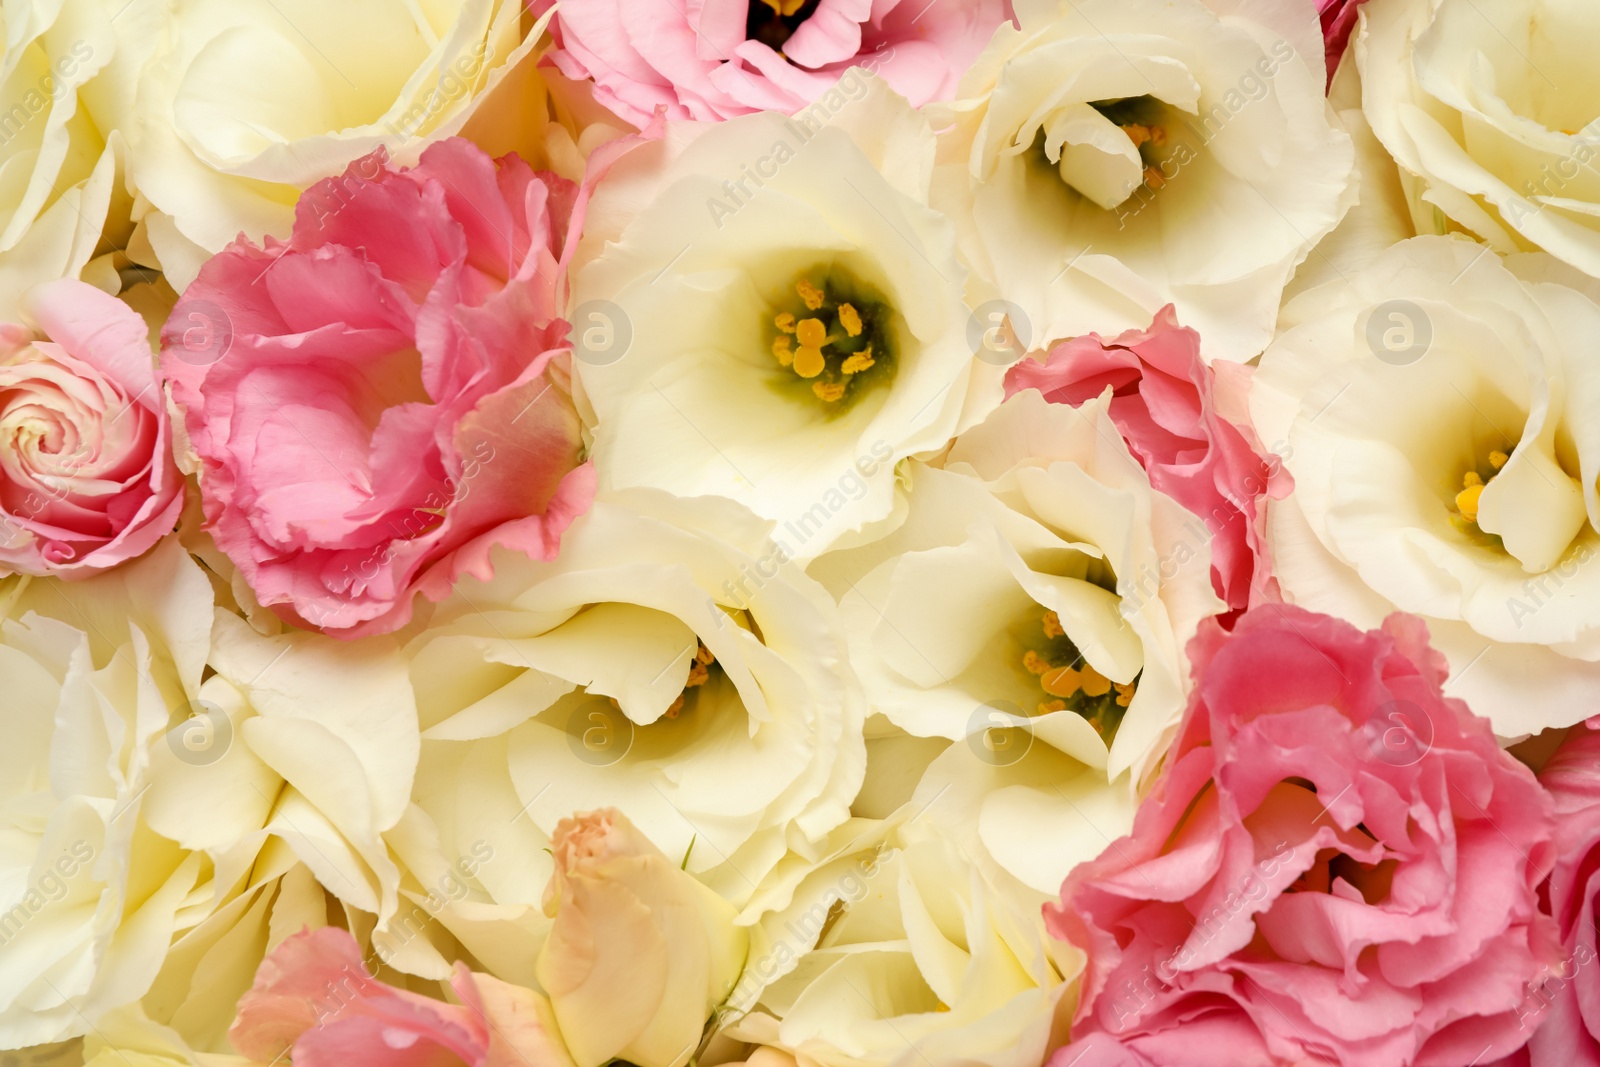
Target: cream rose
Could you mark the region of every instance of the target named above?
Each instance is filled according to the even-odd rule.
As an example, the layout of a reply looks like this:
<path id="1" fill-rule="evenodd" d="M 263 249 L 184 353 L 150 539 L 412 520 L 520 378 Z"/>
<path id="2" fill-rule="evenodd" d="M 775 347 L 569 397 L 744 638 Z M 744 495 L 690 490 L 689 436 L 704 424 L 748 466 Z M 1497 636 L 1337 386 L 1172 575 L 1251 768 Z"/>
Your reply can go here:
<path id="1" fill-rule="evenodd" d="M 171 539 L 143 559 L 106 575 L 71 583 L 50 579 L 11 578 L 0 583 L 0 676 L 5 677 L 6 697 L 0 708 L 8 740 L 0 754 L 0 1007 L 0 1048 L 19 1048 L 83 1035 L 104 1012 L 143 996 L 157 977 L 174 936 L 202 919 L 215 903 L 202 889 L 207 858 L 159 837 L 149 820 L 149 791 L 154 787 L 155 753 L 166 750 L 170 708 L 183 708 L 199 691 L 211 623 L 210 583 Z"/>
<path id="2" fill-rule="evenodd" d="M 1362 107 L 1374 133 L 1396 162 L 1417 233 L 1465 231 L 1502 254 L 1540 249 L 1593 276 L 1600 276 L 1600 128 L 1593 101 L 1600 86 L 1594 68 L 1592 44 L 1600 32 L 1600 9 L 1582 0 L 1503 0 L 1488 14 L 1472 0 L 1371 0 L 1362 7 L 1361 28 L 1352 46 L 1362 77 Z"/>
<path id="3" fill-rule="evenodd" d="M 526 875 L 550 870 L 539 856 L 561 820 L 573 812 L 614 806 L 672 859 L 740 906 L 790 849 L 820 839 L 846 819 L 863 774 L 863 697 L 849 665 L 834 603 L 768 537 L 769 527 L 729 500 L 682 500 L 652 490 L 602 495 L 565 535 L 560 556 L 549 563 L 497 552 L 492 580 L 464 579 L 407 646 L 425 749 L 416 805 L 433 829 L 409 834 L 404 850 L 413 871 L 451 860 L 481 837 L 497 856 L 476 875 L 485 893 L 477 918 L 500 917 L 525 938 L 542 932 L 525 908 L 538 900 Z M 440 917 L 465 940 L 493 938 L 487 925 L 472 930 L 454 910 Z"/>
<path id="4" fill-rule="evenodd" d="M 1395 246 L 1359 273 L 1306 292 L 1284 308 L 1284 331 L 1263 356 L 1250 405 L 1262 438 L 1283 440 L 1296 491 L 1269 506 L 1269 538 L 1285 598 L 1372 628 L 1396 608 L 1422 616 L 1454 671 L 1446 693 L 1463 698 L 1505 738 L 1570 724 L 1591 715 L 1600 666 L 1600 540 L 1595 486 L 1600 472 L 1600 429 L 1591 417 L 1600 394 L 1600 368 L 1574 340 L 1600 336 L 1600 287 L 1544 254 L 1500 257 L 1462 238 L 1417 237 Z"/>
<path id="5" fill-rule="evenodd" d="M 383 145 L 398 164 L 411 165 L 429 142 L 467 131 L 504 153 L 513 134 L 496 126 L 492 114 L 466 130 L 487 99 L 523 124 L 517 148 L 543 159 L 541 136 L 547 124 L 544 89 L 531 67 L 541 27 L 517 0 L 451 1 L 423 6 L 363 0 L 330 6 L 301 0 L 183 0 L 173 6 L 130 0 L 135 8 L 124 17 L 149 19 L 162 43 L 141 70 L 131 129 L 131 180 L 149 206 L 142 218 L 145 236 L 176 288 L 183 290 L 204 260 L 243 232 L 256 243 L 266 234 L 287 236 L 298 193 Z"/>
<path id="6" fill-rule="evenodd" d="M 594 417 L 594 458 L 601 486 L 662 488 L 682 496 L 729 496 L 779 524 L 778 535 L 797 556 L 809 557 L 891 509 L 894 464 L 903 457 L 939 449 L 963 423 L 963 411 L 982 413 L 1000 400 L 1000 367 L 975 360 L 982 336 L 962 302 L 964 271 L 956 260 L 951 226 L 926 204 L 935 140 L 925 120 L 873 76 L 853 69 L 822 100 L 792 118 L 766 112 L 709 125 L 672 124 L 664 141 L 630 154 L 611 173 L 590 206 L 574 297 L 575 374 Z"/>
<path id="7" fill-rule="evenodd" d="M 563 1039 L 577 1067 L 597 1067 L 617 1057 L 642 1067 L 682 1067 L 699 1047 L 705 1022 L 732 990 L 745 961 L 748 933 L 734 925 L 735 909 L 668 858 L 613 808 L 563 819 L 553 837 L 555 873 L 546 890 L 543 909 L 555 920 L 536 964 L 539 981 L 549 997 Z"/>
<path id="8" fill-rule="evenodd" d="M 1324 103 L 1323 46 L 1310 0 L 1276 4 L 1202 3 L 1198 0 L 1017 0 L 1020 28 L 1005 23 L 963 80 L 954 102 L 928 108 L 942 134 L 933 203 L 958 221 L 962 253 L 976 275 L 977 300 L 994 301 L 996 314 L 1010 313 L 1012 331 L 1041 344 L 1093 331 L 1109 334 L 1144 325 L 1166 303 L 1205 338 L 1207 357 L 1248 360 L 1269 342 L 1280 294 L 1292 272 L 1353 203 L 1351 144 Z"/>

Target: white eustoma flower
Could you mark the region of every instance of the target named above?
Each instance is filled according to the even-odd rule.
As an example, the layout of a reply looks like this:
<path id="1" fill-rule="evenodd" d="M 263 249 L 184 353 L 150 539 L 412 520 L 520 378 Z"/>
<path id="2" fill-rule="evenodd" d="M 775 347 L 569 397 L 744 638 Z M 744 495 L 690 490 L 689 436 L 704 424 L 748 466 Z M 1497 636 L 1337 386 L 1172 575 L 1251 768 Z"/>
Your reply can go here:
<path id="1" fill-rule="evenodd" d="M 1209 531 L 1201 520 L 1152 487 L 1107 414 L 1108 395 L 1075 407 L 1049 403 L 1034 389 L 1013 395 L 984 421 L 958 438 L 940 465 L 908 464 L 903 515 L 891 533 L 858 549 L 840 549 L 816 561 L 810 571 L 840 598 L 854 660 L 875 710 L 912 735 L 965 741 L 992 763 L 1012 763 L 1032 744 L 1050 746 L 1105 778 L 1142 780 L 1181 712 L 1187 685 L 1182 652 L 1201 619 L 1223 610 L 1209 579 Z"/>
<path id="2" fill-rule="evenodd" d="M 729 900 L 740 904 L 790 849 L 821 838 L 845 819 L 862 780 L 864 699 L 851 672 L 834 602 L 768 539 L 769 526 L 727 500 L 686 500 L 648 489 L 606 494 L 564 534 L 561 555 L 549 563 L 498 553 L 492 580 L 464 579 L 407 647 L 427 756 L 416 802 L 439 832 L 439 851 L 448 858 L 482 838 L 496 853 L 475 875 L 487 896 L 480 916 L 499 915 L 534 937 L 543 929 L 521 909 L 538 901 L 543 882 L 528 882 L 518 872 L 551 872 L 538 854 L 561 819 L 582 811 L 615 806 L 659 848 Z M 465 942 L 475 934 L 446 917 Z"/>
<path id="3" fill-rule="evenodd" d="M 1600 334 L 1600 305 L 1563 281 L 1598 292 L 1600 287 L 1542 253 L 1501 259 L 1481 245 L 1459 238 L 1417 237 L 1396 246 L 1359 273 L 1301 294 L 1284 309 L 1284 331 L 1263 356 L 1251 397 L 1252 416 L 1263 438 L 1283 440 L 1296 491 L 1269 506 L 1269 534 L 1278 577 L 1286 599 L 1372 628 L 1396 608 L 1422 616 L 1454 671 L 1447 688 L 1508 738 L 1573 723 L 1591 715 L 1600 666 L 1600 538 L 1595 487 L 1600 471 L 1600 368 L 1586 349 Z"/>
<path id="4" fill-rule="evenodd" d="M 152 750 L 153 781 L 146 802 L 146 814 L 155 830 L 191 849 L 208 851 L 220 868 L 230 868 L 281 842 L 347 907 L 376 915 L 380 931 L 397 916 L 400 871 L 382 836 L 406 815 L 419 749 L 417 713 L 405 662 L 393 638 L 344 643 L 306 632 L 264 637 L 232 613 L 218 610 L 215 617 L 208 676 L 199 691 L 192 720 L 174 729 L 178 740 Z"/>
<path id="5" fill-rule="evenodd" d="M 546 97 L 533 65 L 544 20 L 534 23 L 518 0 L 450 0 L 424 5 L 358 0 L 331 5 L 300 0 L 128 0 L 118 23 L 138 22 L 160 43 L 139 74 L 129 135 L 131 181 L 145 202 L 143 235 L 180 292 L 207 258 L 242 233 L 258 243 L 264 234 L 287 236 L 299 192 L 383 145 L 399 164 L 411 164 L 429 142 L 466 131 L 498 154 L 516 146 L 526 152 L 542 149 Z"/>
<path id="6" fill-rule="evenodd" d="M 930 108 L 936 124 L 951 127 L 942 137 L 933 203 L 958 219 L 962 252 L 980 282 L 977 299 L 1003 301 L 1015 333 L 1036 345 L 1093 331 L 1109 334 L 1144 325 L 1167 302 L 1205 337 L 1208 357 L 1248 360 L 1269 342 L 1281 291 L 1293 271 L 1353 203 L 1351 140 L 1335 124 L 1323 98 L 1323 47 L 1314 6 L 1307 0 L 1278 4 L 1203 3 L 1198 0 L 1016 0 L 1020 28 L 1005 23 L 966 76 L 954 102 Z"/>
<path id="7" fill-rule="evenodd" d="M 1049 937 L 1043 927 L 1040 902 L 1011 894 L 932 817 L 921 817 L 909 806 L 886 821 L 856 820 L 838 830 L 829 848 L 752 932 L 751 958 L 724 1016 L 725 1037 L 787 1051 L 800 1062 L 825 1067 L 947 1067 L 980 1064 L 990 1067 L 1034 1067 L 1046 1056 L 1053 1030 L 1066 1024 L 1064 995 L 1083 964 L 1079 951 Z"/>
<path id="8" fill-rule="evenodd" d="M 981 413 L 1000 399 L 1000 367 L 973 358 L 983 340 L 962 300 L 965 273 L 955 257 L 953 227 L 927 204 L 935 141 L 926 121 L 874 77 L 856 69 L 815 105 L 793 118 L 766 112 L 715 124 L 670 124 L 665 139 L 628 155 L 610 174 L 589 208 L 574 298 L 575 372 L 595 421 L 594 458 L 602 487 L 654 486 L 681 495 L 726 495 L 779 524 L 777 534 L 797 556 L 813 557 L 845 533 L 889 513 L 896 461 L 942 447 L 961 424 L 964 408 Z"/>
<path id="9" fill-rule="evenodd" d="M 0 673 L 7 688 L 0 709 L 7 742 L 0 749 L 0 1048 L 19 1048 L 83 1035 L 105 1011 L 143 996 L 157 977 L 175 933 L 195 924 L 208 909 L 207 894 L 196 892 L 207 873 L 205 857 L 158 838 L 148 818 L 156 752 L 165 750 L 170 708 L 183 708 L 200 687 L 212 615 L 211 588 L 202 572 L 171 539 L 137 562 L 82 582 L 13 578 L 0 583 Z"/>
<path id="10" fill-rule="evenodd" d="M 1372 0 L 1362 7 L 1361 27 L 1350 45 L 1362 74 L 1362 106 L 1374 132 L 1397 164 L 1417 233 L 1436 234 L 1454 230 L 1468 232 L 1503 254 L 1542 249 L 1590 275 L 1600 276 L 1600 122 L 1593 102 L 1600 87 L 1592 47 L 1600 30 L 1600 8 L 1583 0 L 1504 0 L 1488 7 L 1470 0 Z"/>

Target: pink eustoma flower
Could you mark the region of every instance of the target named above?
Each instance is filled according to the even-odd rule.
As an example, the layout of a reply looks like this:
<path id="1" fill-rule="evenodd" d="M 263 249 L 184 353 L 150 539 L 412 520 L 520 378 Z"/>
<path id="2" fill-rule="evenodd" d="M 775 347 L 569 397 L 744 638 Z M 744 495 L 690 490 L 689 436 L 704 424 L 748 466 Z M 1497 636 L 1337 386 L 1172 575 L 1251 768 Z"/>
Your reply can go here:
<path id="1" fill-rule="evenodd" d="M 542 997 L 534 992 L 472 971 L 458 961 L 448 984 L 461 1003 L 453 1004 L 391 986 L 373 978 L 355 940 L 344 930 L 326 927 L 285 938 L 261 963 L 251 990 L 242 997 L 228 1038 L 236 1050 L 259 1064 L 291 1062 L 301 1067 L 572 1067 Z"/>
<path id="2" fill-rule="evenodd" d="M 1558 858 L 1546 889 L 1550 911 L 1557 924 L 1562 943 L 1561 960 L 1530 993 L 1523 1006 L 1522 1021 L 1529 1043 L 1517 1057 L 1504 1061 L 1504 1067 L 1600 1067 L 1600 960 L 1596 940 L 1596 901 L 1600 894 L 1600 717 L 1574 727 L 1538 775 L 1554 801 Z"/>
<path id="3" fill-rule="evenodd" d="M 201 490 L 207 526 L 262 602 L 290 622 L 346 637 L 390 631 L 410 620 L 416 595 L 439 601 L 461 575 L 489 576 L 491 547 L 502 546 L 543 560 L 555 556 L 562 533 L 593 499 L 593 468 L 581 463 L 580 423 L 571 399 L 567 323 L 557 317 L 565 294 L 564 268 L 582 220 L 579 187 L 511 156 L 494 161 L 468 141 L 453 139 L 430 146 L 414 169 L 396 169 L 379 150 L 301 196 L 291 239 L 258 247 L 241 238 L 208 262 L 180 300 L 163 333 L 163 362 L 201 464 Z"/>
<path id="4" fill-rule="evenodd" d="M 1207 366 L 1201 358 L 1201 338 L 1194 330 L 1180 326 L 1170 305 L 1159 311 L 1148 329 L 1128 331 L 1110 340 L 1093 333 L 1056 344 L 1041 363 L 1028 359 L 1012 367 L 1006 375 L 1006 395 L 1037 388 L 1047 401 L 1077 406 L 1112 387 L 1109 415 L 1157 490 L 1173 498 L 1205 523 L 1199 538 L 1210 541 L 1213 588 L 1229 607 L 1224 626 L 1251 604 L 1280 599 L 1272 576 L 1265 527 L 1265 499 L 1285 497 L 1293 484 L 1278 458 L 1262 448 L 1248 420 L 1247 398 L 1251 368 L 1223 360 Z"/>
<path id="5" fill-rule="evenodd" d="M 145 553 L 175 528 L 184 502 L 184 481 L 172 458 L 170 427 L 145 321 L 126 304 L 83 282 L 67 278 L 34 289 L 28 302 L 38 330 L 19 324 L 0 324 L 0 571 L 74 578 L 91 576 Z"/>
<path id="6" fill-rule="evenodd" d="M 824 97 L 852 66 L 870 68 L 915 106 L 953 95 L 961 77 L 1002 21 L 1013 19 L 1010 0 L 720 0 L 679 3 L 654 0 L 583 0 L 559 4 L 552 24 L 557 47 L 549 58 L 569 79 L 594 79 L 596 99 L 628 122 L 641 127 L 661 108 L 668 119 L 719 120 L 764 109 L 793 113 Z M 536 14 L 555 6 L 555 0 L 533 0 Z"/>
<path id="7" fill-rule="evenodd" d="M 1208 622 L 1190 646 L 1197 686 L 1162 775 L 1136 816 L 1133 832 L 1069 875 L 1059 905 L 1046 906 L 1047 926 L 1089 953 L 1072 1037 L 1099 1045 L 1099 1062 L 1181 1067 L 1258 1067 L 1286 1063 L 1348 1067 L 1456 1066 L 1503 1057 L 1527 1039 L 1520 1020 L 1529 988 L 1560 955 L 1552 920 L 1538 908 L 1537 889 L 1557 860 L 1550 800 L 1528 769 L 1499 748 L 1487 723 L 1441 691 L 1446 669 L 1419 619 L 1397 614 L 1372 633 L 1295 607 L 1273 604 L 1247 611 L 1230 634 Z M 1076 1054 L 1070 1044 L 1052 1062 L 1062 1067 Z"/>

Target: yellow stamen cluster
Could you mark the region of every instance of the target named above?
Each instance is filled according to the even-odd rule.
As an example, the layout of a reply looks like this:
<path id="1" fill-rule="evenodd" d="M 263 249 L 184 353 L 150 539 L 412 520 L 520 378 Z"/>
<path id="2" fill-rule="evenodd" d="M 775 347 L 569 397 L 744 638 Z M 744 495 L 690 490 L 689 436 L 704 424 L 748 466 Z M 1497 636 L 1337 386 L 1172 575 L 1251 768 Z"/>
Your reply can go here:
<path id="1" fill-rule="evenodd" d="M 778 17 L 791 17 L 803 7 L 806 0 L 760 0 L 775 13 Z"/>
<path id="2" fill-rule="evenodd" d="M 832 331 L 822 316 L 812 315 L 801 318 L 790 312 L 780 312 L 772 322 L 779 332 L 772 342 L 772 353 L 781 366 L 792 369 L 797 376 L 808 380 L 817 378 L 828 369 L 828 348 L 843 339 L 860 337 L 865 327 L 860 311 L 850 303 L 840 303 L 835 310 L 837 329 Z M 837 370 L 844 380 L 813 382 L 812 391 L 820 400 L 833 404 L 844 398 L 850 377 L 875 365 L 872 344 L 868 344 L 858 352 L 835 350 L 836 357 L 842 356 Z M 827 292 L 803 277 L 796 285 L 796 293 L 808 311 L 821 311 L 827 302 Z"/>
<path id="3" fill-rule="evenodd" d="M 1115 688 L 1117 705 L 1126 708 L 1131 701 L 1135 690 L 1134 683 L 1114 683 L 1085 661 L 1079 660 L 1079 666 L 1053 666 L 1035 651 L 1030 649 L 1023 654 L 1023 666 L 1029 673 L 1039 677 L 1040 686 L 1051 699 L 1038 704 L 1037 711 L 1041 715 L 1064 710 L 1068 707 L 1067 700 L 1082 692 L 1085 697 L 1094 698 L 1103 697 Z M 1043 629 L 1047 638 L 1061 638 L 1066 634 L 1055 611 L 1047 611 L 1042 620 Z"/>
<path id="4" fill-rule="evenodd" d="M 1479 505 L 1485 486 L 1484 480 L 1476 470 L 1467 470 L 1463 476 L 1463 487 L 1455 496 L 1456 509 L 1465 521 L 1477 523 Z M 1489 459 L 1490 465 L 1496 474 L 1508 462 L 1509 456 L 1504 452 L 1496 450 L 1490 452 Z"/>
<path id="5" fill-rule="evenodd" d="M 1149 126 L 1138 124 L 1125 124 L 1120 127 L 1136 148 L 1142 147 L 1146 142 L 1158 147 L 1165 143 L 1166 137 L 1164 128 L 1157 126 Z"/>
<path id="6" fill-rule="evenodd" d="M 684 688 L 664 713 L 664 717 L 675 720 L 685 706 L 687 691 L 705 684 L 709 679 L 709 668 L 715 661 L 713 654 L 702 643 L 697 647 Z"/>

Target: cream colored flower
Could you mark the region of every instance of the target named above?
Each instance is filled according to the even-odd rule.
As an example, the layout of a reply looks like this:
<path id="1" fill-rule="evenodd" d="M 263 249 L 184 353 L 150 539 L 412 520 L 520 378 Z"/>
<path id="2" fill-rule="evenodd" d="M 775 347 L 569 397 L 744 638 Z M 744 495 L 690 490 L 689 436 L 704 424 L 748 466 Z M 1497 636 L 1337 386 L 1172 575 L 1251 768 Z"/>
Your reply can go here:
<path id="1" fill-rule="evenodd" d="M 577 1067 L 597 1067 L 617 1057 L 642 1067 L 682 1067 L 698 1048 L 705 1022 L 731 991 L 745 961 L 748 933 L 734 925 L 735 909 L 668 858 L 613 808 L 564 819 L 553 836 L 555 873 L 546 890 L 544 908 L 555 921 L 538 958 L 537 975 L 550 1000 L 564 1040 Z"/>
<path id="2" fill-rule="evenodd" d="M 161 44 L 140 71 L 131 129 L 131 180 L 149 207 L 142 217 L 145 236 L 176 288 L 183 290 L 205 259 L 242 233 L 258 243 L 265 234 L 287 236 L 299 192 L 383 145 L 398 164 L 409 165 L 432 140 L 468 131 L 498 153 L 516 146 L 543 159 L 547 96 L 532 67 L 541 27 L 517 0 L 451 0 L 427 6 L 360 0 L 332 5 L 295 0 L 127 0 L 130 10 L 117 18 L 151 26 Z M 524 126 L 518 139 L 494 119 L 496 110 Z"/>
<path id="3" fill-rule="evenodd" d="M 23 295 L 30 286 L 63 277 L 80 277 L 115 294 L 120 285 L 117 272 L 128 260 L 108 254 L 90 264 L 102 244 L 121 251 L 128 244 L 130 201 L 121 188 L 120 160 L 127 114 L 129 76 L 138 68 L 154 39 L 123 33 L 114 18 L 122 4 L 116 0 L 28 0 L 5 8 L 5 40 L 0 56 L 0 274 L 0 318 L 17 319 Z"/>
<path id="4" fill-rule="evenodd" d="M 985 421 L 958 438 L 940 466 L 909 464 L 902 521 L 889 534 L 861 548 L 830 553 L 813 564 L 810 571 L 838 596 L 852 641 L 852 658 L 875 710 L 912 735 L 960 740 L 995 766 L 1016 762 L 1033 744 L 1046 745 L 1113 780 L 1131 769 L 1137 782 L 1153 767 L 1165 735 L 1180 715 L 1187 684 L 1182 652 L 1202 618 L 1223 610 L 1209 577 L 1209 532 L 1201 520 L 1153 488 L 1108 416 L 1106 396 L 1072 409 L 1029 390 L 1012 396 Z"/>
<path id="5" fill-rule="evenodd" d="M 1465 231 L 1504 254 L 1541 249 L 1593 276 L 1600 276 L 1600 125 L 1593 102 L 1598 90 L 1591 44 L 1600 32 L 1600 9 L 1584 0 L 1504 0 L 1488 10 L 1470 0 L 1371 0 L 1362 9 L 1361 28 L 1350 44 L 1362 75 L 1362 106 L 1375 134 L 1397 164 L 1417 233 Z"/>
<path id="6" fill-rule="evenodd" d="M 751 958 L 731 1005 L 724 1036 L 787 1052 L 807 1067 L 886 1067 L 890 1065 L 1036 1067 L 1067 1020 L 1069 981 L 1082 968 L 1082 954 L 1045 934 L 1038 899 L 1018 898 L 929 817 L 917 817 L 910 805 L 887 821 L 859 820 L 837 831 L 829 849 L 753 933 Z M 777 1064 L 770 1052 L 762 1063 Z"/>
<path id="7" fill-rule="evenodd" d="M 779 524 L 775 535 L 798 557 L 813 557 L 841 536 L 889 513 L 896 461 L 942 447 L 954 432 L 1000 400 L 1000 367 L 977 362 L 950 224 L 927 205 L 934 141 L 926 121 L 870 74 L 851 70 L 827 99 L 793 118 L 766 112 L 711 125 L 673 125 L 664 141 L 631 154 L 607 178 L 590 206 L 575 293 L 576 378 L 595 418 L 594 458 L 602 487 L 659 487 L 683 496 L 729 496 Z"/>
<path id="8" fill-rule="evenodd" d="M 526 913 L 547 835 L 572 812 L 615 806 L 660 849 L 732 902 L 742 903 L 787 851 L 823 837 L 846 818 L 863 773 L 863 696 L 850 669 L 834 603 L 768 539 L 769 527 L 730 501 L 678 499 L 652 490 L 603 494 L 564 536 L 561 555 L 550 563 L 497 553 L 492 580 L 464 580 L 407 646 L 426 753 L 415 802 L 439 835 L 434 864 L 460 854 L 481 838 L 497 856 L 476 874 L 496 912 L 529 937 L 541 932 Z M 426 835 L 416 831 L 403 849 L 413 870 L 427 870 Z M 486 927 L 474 933 L 445 916 L 463 940 L 492 934 Z"/>
<path id="9" fill-rule="evenodd" d="M 160 837 L 150 821 L 150 794 L 157 772 L 154 753 L 165 750 L 170 708 L 183 708 L 199 690 L 211 623 L 212 601 L 208 580 L 171 539 L 143 558 L 105 575 L 74 583 L 14 577 L 0 583 L 0 672 L 7 690 L 0 708 L 8 740 L 0 751 L 0 995 L 0 1047 L 15 1048 L 58 1041 L 85 1033 L 102 1013 L 143 996 L 157 977 L 175 935 L 197 923 L 215 905 L 210 893 L 198 892 L 208 872 L 206 858 Z"/>
<path id="10" fill-rule="evenodd" d="M 144 803 L 154 829 L 188 848 L 208 851 L 219 865 L 254 856 L 275 841 L 287 846 L 345 906 L 375 915 L 381 931 L 398 915 L 400 871 L 383 838 L 407 813 L 419 747 L 417 714 L 404 659 L 388 637 L 351 645 L 304 632 L 263 637 L 232 613 L 217 611 L 209 664 L 211 673 L 200 688 L 192 719 L 175 726 L 175 741 L 152 750 L 153 783 Z"/>
<path id="11" fill-rule="evenodd" d="M 1249 359 L 1269 342 L 1280 294 L 1292 271 L 1353 203 L 1351 144 L 1323 102 L 1323 47 L 1312 3 L 1232 4 L 1220 15 L 1198 0 L 1017 0 L 1020 28 L 1003 23 L 950 104 L 930 107 L 936 125 L 944 126 L 933 201 L 960 225 L 962 254 L 974 269 L 979 300 L 1005 300 L 1013 310 L 1013 329 L 1040 344 L 1093 331 L 1111 334 L 1143 325 L 1167 302 L 1205 338 L 1208 358 Z"/>
<path id="12" fill-rule="evenodd" d="M 1546 255 L 1499 256 L 1463 238 L 1419 237 L 1400 243 L 1361 272 L 1304 293 L 1284 308 L 1284 331 L 1263 356 L 1250 406 L 1263 439 L 1282 439 L 1296 491 L 1269 507 L 1269 533 L 1278 576 L 1287 599 L 1371 627 L 1396 608 L 1422 616 L 1455 672 L 1447 688 L 1509 737 L 1576 722 L 1593 713 L 1592 698 L 1600 673 L 1600 544 L 1595 483 L 1600 474 L 1600 431 L 1591 415 L 1600 399 L 1600 370 L 1580 341 L 1600 335 L 1600 287 Z"/>

